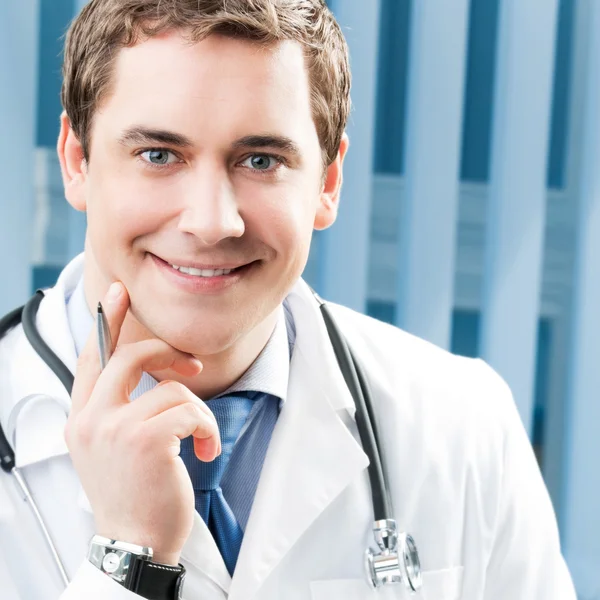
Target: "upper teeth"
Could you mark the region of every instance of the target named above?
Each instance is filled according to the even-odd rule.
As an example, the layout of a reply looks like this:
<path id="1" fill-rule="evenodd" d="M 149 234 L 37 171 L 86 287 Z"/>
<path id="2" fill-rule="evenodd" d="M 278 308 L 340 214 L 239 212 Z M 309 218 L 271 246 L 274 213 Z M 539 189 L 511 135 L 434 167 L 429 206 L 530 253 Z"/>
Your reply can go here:
<path id="1" fill-rule="evenodd" d="M 230 273 L 233 269 L 218 269 L 214 270 L 208 269 L 197 269 L 189 267 L 183 267 L 175 265 L 170 265 L 175 269 L 185 274 L 203 277 L 211 277 L 215 276 L 226 275 Z"/>

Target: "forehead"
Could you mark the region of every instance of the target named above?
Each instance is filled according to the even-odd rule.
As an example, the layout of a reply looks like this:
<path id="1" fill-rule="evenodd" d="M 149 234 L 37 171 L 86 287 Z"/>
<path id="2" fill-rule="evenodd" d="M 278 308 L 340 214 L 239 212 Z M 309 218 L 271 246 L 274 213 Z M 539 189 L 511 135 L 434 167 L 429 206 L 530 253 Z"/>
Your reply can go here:
<path id="1" fill-rule="evenodd" d="M 177 131 L 208 141 L 214 136 L 234 137 L 258 132 L 281 133 L 293 138 L 317 139 L 311 111 L 308 73 L 301 44 L 293 41 L 282 42 L 265 47 L 249 41 L 213 35 L 197 43 L 190 43 L 179 32 L 169 32 L 120 51 L 115 63 L 110 91 L 95 117 L 103 123 L 100 131 L 117 129 L 140 123 Z"/>

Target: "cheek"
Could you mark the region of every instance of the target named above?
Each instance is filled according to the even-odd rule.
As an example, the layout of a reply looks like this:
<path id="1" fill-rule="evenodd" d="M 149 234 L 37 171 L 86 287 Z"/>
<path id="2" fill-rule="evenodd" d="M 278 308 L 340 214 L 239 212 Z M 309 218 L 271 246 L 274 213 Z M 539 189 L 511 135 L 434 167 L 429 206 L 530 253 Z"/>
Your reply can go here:
<path id="1" fill-rule="evenodd" d="M 310 243 L 314 218 L 314 211 L 308 198 L 296 190 L 281 190 L 268 199 L 264 198 L 259 207 L 254 208 L 242 215 L 246 223 L 246 228 L 248 233 L 259 238 L 263 243 L 276 250 L 279 254 L 286 255 L 302 253 Z"/>
<path id="2" fill-rule="evenodd" d="M 174 197 L 176 192 L 162 189 L 160 185 L 128 173 L 113 172 L 109 175 L 99 170 L 90 179 L 89 187 L 91 194 L 88 203 L 89 223 L 93 225 L 97 234 L 115 241 L 120 240 L 120 245 L 139 236 L 155 231 L 171 216 L 167 213 L 174 206 L 174 202 L 165 202 L 165 197 Z"/>

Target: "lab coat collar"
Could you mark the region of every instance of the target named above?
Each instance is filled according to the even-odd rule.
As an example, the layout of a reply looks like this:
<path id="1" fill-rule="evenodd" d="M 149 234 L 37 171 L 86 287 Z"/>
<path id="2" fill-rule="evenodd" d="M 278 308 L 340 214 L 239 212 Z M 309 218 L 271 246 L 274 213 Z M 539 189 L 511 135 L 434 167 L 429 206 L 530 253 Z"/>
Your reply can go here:
<path id="1" fill-rule="evenodd" d="M 329 403 L 334 410 L 346 410 L 353 418 L 355 413 L 355 405 L 340 369 L 317 301 L 308 285 L 303 279 L 299 279 L 287 297 L 287 302 L 292 312 L 297 330 L 302 332 L 296 336 L 296 344 L 307 359 L 313 371 L 314 383 L 322 392 Z M 336 309 L 331 302 L 327 305 Z"/>

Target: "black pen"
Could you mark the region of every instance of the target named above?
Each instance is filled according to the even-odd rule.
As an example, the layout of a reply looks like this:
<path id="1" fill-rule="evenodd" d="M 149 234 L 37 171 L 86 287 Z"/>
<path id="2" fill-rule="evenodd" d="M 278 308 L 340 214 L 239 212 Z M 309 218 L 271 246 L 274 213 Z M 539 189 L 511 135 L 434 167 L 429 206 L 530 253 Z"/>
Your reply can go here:
<path id="1" fill-rule="evenodd" d="M 97 336 L 101 367 L 102 371 L 105 368 L 110 358 L 112 351 L 112 342 L 109 328 L 105 313 L 104 313 L 101 302 L 98 302 L 97 315 Z"/>

